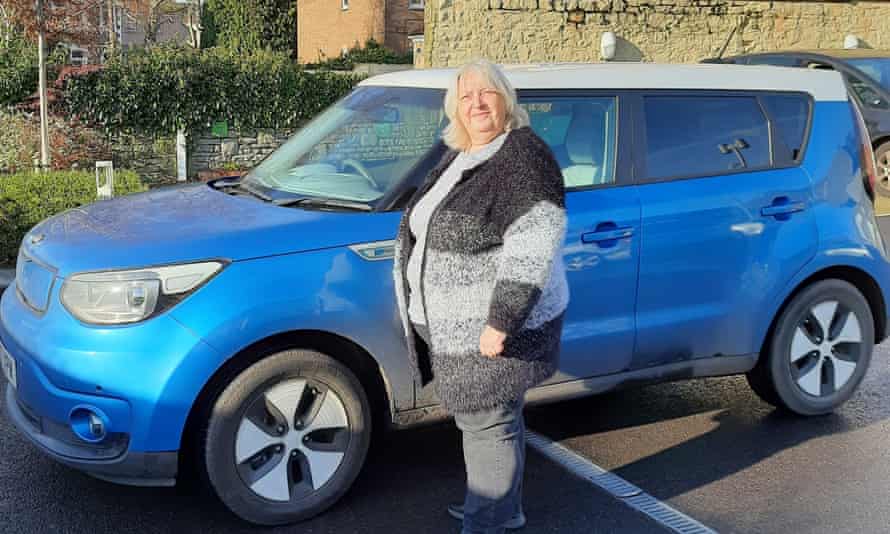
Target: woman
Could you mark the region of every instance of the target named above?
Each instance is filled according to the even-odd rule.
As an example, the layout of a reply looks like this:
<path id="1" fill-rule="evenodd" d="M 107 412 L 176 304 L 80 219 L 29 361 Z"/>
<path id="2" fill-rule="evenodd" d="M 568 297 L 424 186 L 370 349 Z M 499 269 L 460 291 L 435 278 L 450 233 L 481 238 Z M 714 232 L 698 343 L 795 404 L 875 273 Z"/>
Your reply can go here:
<path id="1" fill-rule="evenodd" d="M 468 489 L 464 504 L 449 506 L 448 513 L 463 520 L 463 533 L 503 532 L 505 528 L 519 528 L 526 522 L 521 507 L 521 489 L 525 455 L 524 442 L 523 400 L 525 391 L 553 374 L 557 365 L 563 314 L 568 301 L 568 289 L 560 253 L 565 231 L 564 187 L 560 169 L 547 145 L 531 130 L 527 113 L 518 105 L 515 91 L 501 71 L 489 61 L 475 61 L 460 68 L 445 96 L 445 111 L 451 121 L 443 136 L 450 149 L 412 200 L 402 220 L 396 246 L 395 285 L 412 361 L 421 383 L 429 382 L 430 363 L 438 396 L 462 432 Z"/>

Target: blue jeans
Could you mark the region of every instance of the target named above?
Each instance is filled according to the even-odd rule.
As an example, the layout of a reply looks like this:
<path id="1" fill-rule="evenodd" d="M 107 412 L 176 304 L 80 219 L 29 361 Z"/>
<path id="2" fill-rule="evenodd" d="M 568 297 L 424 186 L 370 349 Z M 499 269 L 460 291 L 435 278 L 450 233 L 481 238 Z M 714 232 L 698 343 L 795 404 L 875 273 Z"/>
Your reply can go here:
<path id="1" fill-rule="evenodd" d="M 523 413 L 524 399 L 519 399 L 515 404 L 472 413 L 455 413 L 454 417 L 456 424 L 463 434 L 463 446 L 467 478 L 467 492 L 464 503 L 464 517 L 462 534 L 500 534 L 505 532 L 504 523 L 521 513 L 522 482 L 525 462 L 525 427 Z M 412 324 L 415 331 L 428 346 L 430 338 L 426 325 Z"/>
<path id="2" fill-rule="evenodd" d="M 463 434 L 463 445 L 467 479 L 467 492 L 464 504 L 464 517 L 462 534 L 500 534 L 505 532 L 504 523 L 521 513 L 522 483 L 525 460 L 525 427 L 523 415 L 523 401 L 519 400 L 515 405 L 497 407 L 492 409 L 473 413 L 454 414 L 455 422 Z"/>

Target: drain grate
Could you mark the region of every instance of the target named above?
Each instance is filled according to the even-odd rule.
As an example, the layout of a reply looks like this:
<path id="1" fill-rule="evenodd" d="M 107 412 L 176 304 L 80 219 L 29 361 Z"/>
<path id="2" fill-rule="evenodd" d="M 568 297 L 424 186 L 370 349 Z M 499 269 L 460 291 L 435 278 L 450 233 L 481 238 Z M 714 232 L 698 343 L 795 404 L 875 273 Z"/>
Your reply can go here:
<path id="1" fill-rule="evenodd" d="M 636 486 L 616 475 L 594 464 L 585 458 L 542 435 L 530 430 L 526 430 L 526 441 L 529 446 L 566 469 L 571 473 L 598 486 L 624 503 L 646 515 L 663 526 L 677 532 L 685 534 L 717 534 L 714 530 L 653 497 Z"/>

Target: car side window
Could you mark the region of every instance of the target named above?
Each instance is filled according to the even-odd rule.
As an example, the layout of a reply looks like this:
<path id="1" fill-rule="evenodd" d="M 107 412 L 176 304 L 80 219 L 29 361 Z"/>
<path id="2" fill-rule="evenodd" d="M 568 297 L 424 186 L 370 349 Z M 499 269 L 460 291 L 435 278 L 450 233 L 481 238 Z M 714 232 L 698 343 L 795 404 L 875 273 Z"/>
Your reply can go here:
<path id="1" fill-rule="evenodd" d="M 811 105 L 808 97 L 801 94 L 773 94 L 761 96 L 761 101 L 766 109 L 772 121 L 776 137 L 776 143 L 775 164 L 789 164 L 799 161 L 806 136 Z"/>
<path id="2" fill-rule="evenodd" d="M 522 99 L 521 106 L 528 112 L 533 130 L 550 146 L 561 168 L 567 189 L 587 187 L 615 183 L 616 129 L 616 101 L 614 97 L 566 97 L 562 98 L 530 97 Z"/>
<path id="3" fill-rule="evenodd" d="M 798 58 L 785 56 L 755 56 L 747 58 L 747 65 L 767 65 L 793 67 L 799 67 L 801 62 Z"/>
<path id="4" fill-rule="evenodd" d="M 754 96 L 646 96 L 644 100 L 646 146 L 646 179 L 661 179 L 715 175 L 767 167 L 771 164 L 769 130 L 767 120 Z"/>
<path id="5" fill-rule="evenodd" d="M 862 104 L 869 107 L 879 109 L 886 109 L 890 108 L 890 104 L 875 91 L 868 83 L 861 79 L 848 73 L 844 73 L 845 80 L 850 88 L 856 95 Z"/>

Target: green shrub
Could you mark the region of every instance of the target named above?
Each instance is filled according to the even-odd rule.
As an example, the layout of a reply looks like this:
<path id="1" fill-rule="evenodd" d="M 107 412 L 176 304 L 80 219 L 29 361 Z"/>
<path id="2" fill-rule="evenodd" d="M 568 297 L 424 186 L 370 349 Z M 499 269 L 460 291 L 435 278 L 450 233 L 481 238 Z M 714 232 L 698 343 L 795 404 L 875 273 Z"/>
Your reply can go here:
<path id="1" fill-rule="evenodd" d="M 330 59 L 316 63 L 308 64 L 307 68 L 319 69 L 342 70 L 352 70 L 357 63 L 398 64 L 413 64 L 413 53 L 399 54 L 392 51 L 379 44 L 373 38 L 366 41 L 364 48 L 357 45 L 339 57 Z"/>
<path id="2" fill-rule="evenodd" d="M 360 77 L 327 72 L 315 73 L 306 72 L 285 54 L 265 51 L 242 54 L 222 48 L 199 50 L 166 46 L 157 46 L 116 58 L 100 71 L 69 78 L 66 83 L 64 101 L 68 112 L 88 122 L 115 132 L 165 136 L 174 134 L 180 126 L 191 132 L 204 132 L 215 120 L 227 119 L 236 129 L 294 129 L 346 94 L 360 81 Z"/>
<path id="3" fill-rule="evenodd" d="M 38 83 L 38 62 L 37 47 L 20 36 L 15 35 L 7 42 L 0 40 L 0 107 L 4 107 L 18 103 L 31 94 L 37 91 Z"/>
<path id="4" fill-rule="evenodd" d="M 33 119 L 20 113 L 7 112 L 0 110 L 0 148 L 0 172 L 13 172 L 27 170 L 33 168 L 35 158 L 39 158 L 40 144 L 40 137 L 39 124 Z"/>
<path id="5" fill-rule="evenodd" d="M 74 171 L 61 171 L 41 174 L 27 172 L 9 175 L 0 175 L 0 259 L 0 265 L 14 263 L 21 240 L 28 231 L 39 222 L 51 216 L 71 208 L 94 202 L 96 198 L 95 174 L 90 172 Z M 146 190 L 134 172 L 123 170 L 115 172 L 115 196 Z"/>
<path id="6" fill-rule="evenodd" d="M 203 11 L 203 23 L 206 31 L 202 37 L 207 47 L 218 46 L 244 52 L 255 51 L 265 49 L 282 52 L 293 55 L 296 42 L 296 0 L 206 0 Z"/>

